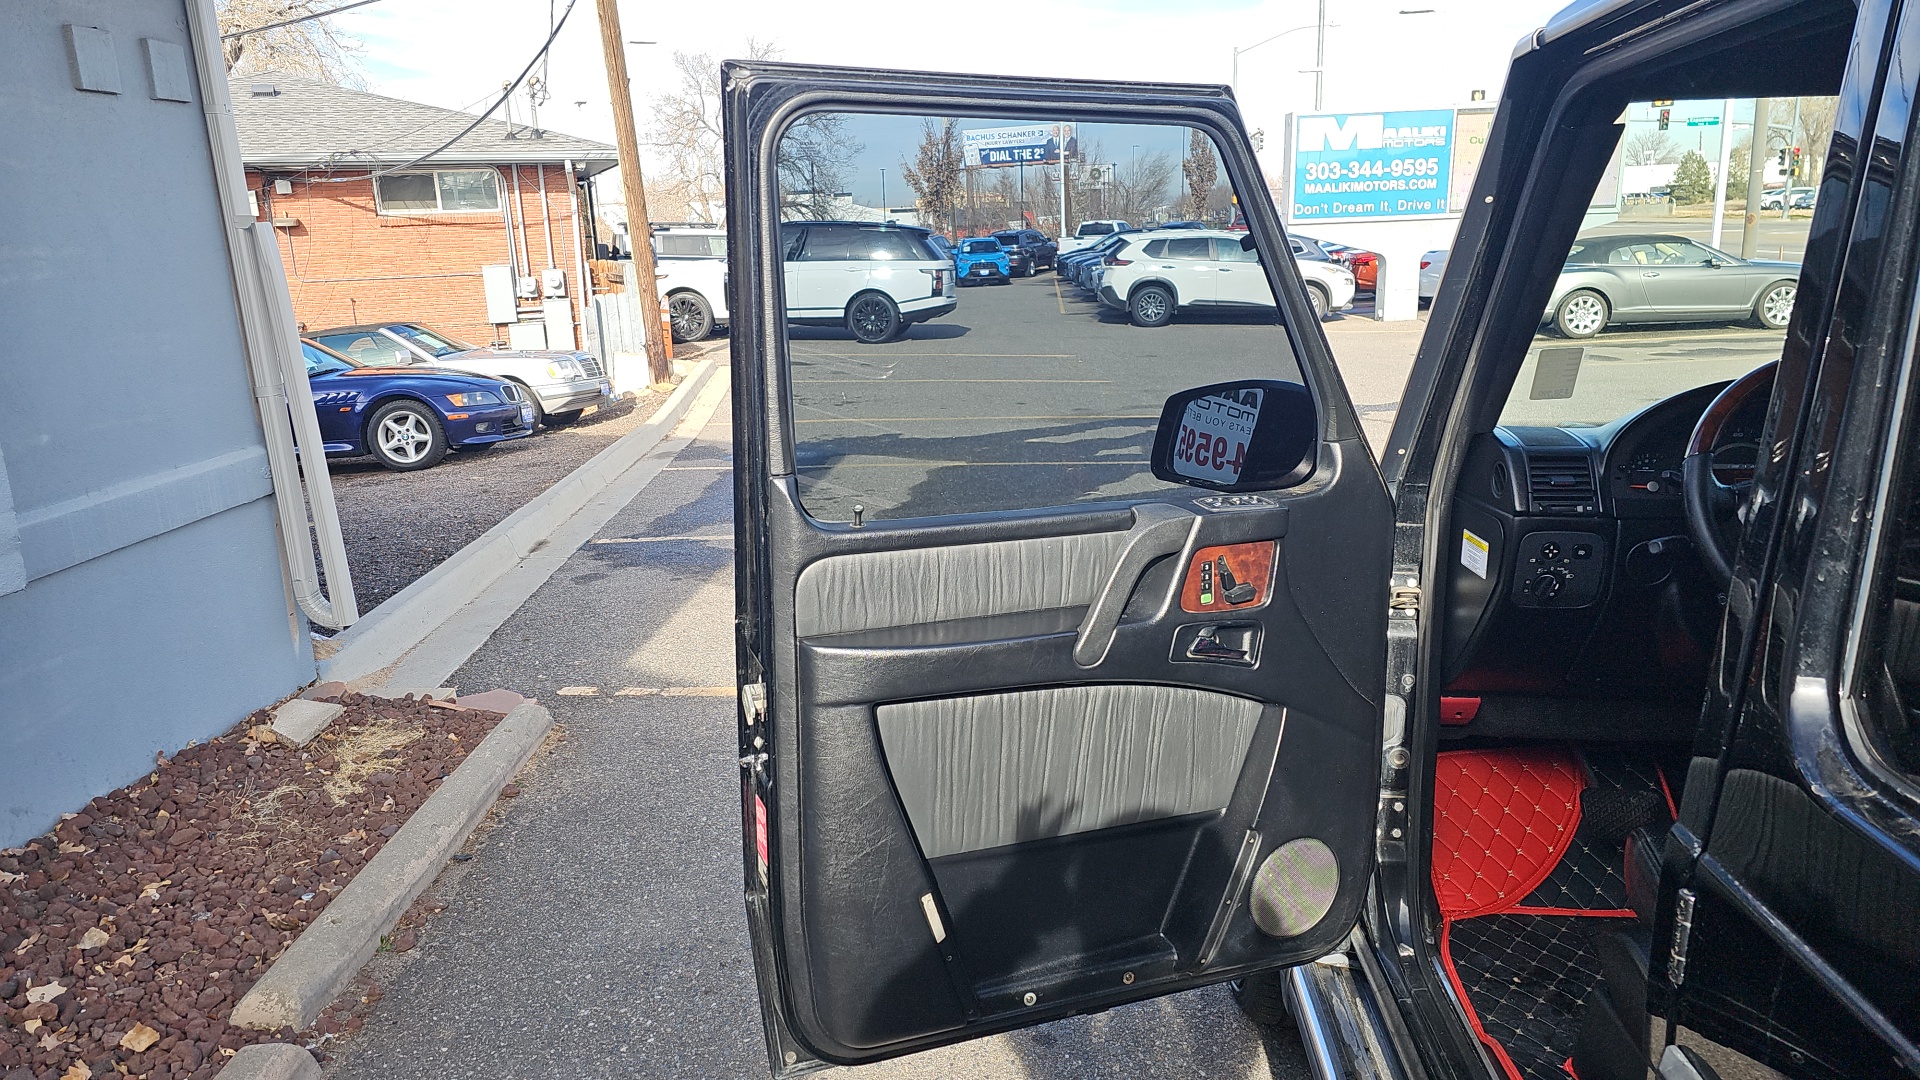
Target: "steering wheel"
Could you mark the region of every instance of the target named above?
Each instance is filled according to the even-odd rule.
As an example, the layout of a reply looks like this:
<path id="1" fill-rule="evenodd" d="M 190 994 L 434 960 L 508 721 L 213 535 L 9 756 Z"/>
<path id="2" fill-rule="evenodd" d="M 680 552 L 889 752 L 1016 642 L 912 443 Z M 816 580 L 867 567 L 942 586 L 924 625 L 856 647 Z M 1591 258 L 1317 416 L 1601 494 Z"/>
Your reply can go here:
<path id="1" fill-rule="evenodd" d="M 1725 387 L 1703 413 L 1692 431 L 1683 465 L 1684 501 L 1688 531 L 1705 567 L 1718 587 L 1724 590 L 1730 582 L 1744 506 L 1753 481 L 1751 472 L 1738 477 L 1738 467 L 1722 466 L 1717 471 L 1713 459 L 1726 424 L 1757 395 L 1770 398 L 1778 363 L 1771 361 Z"/>

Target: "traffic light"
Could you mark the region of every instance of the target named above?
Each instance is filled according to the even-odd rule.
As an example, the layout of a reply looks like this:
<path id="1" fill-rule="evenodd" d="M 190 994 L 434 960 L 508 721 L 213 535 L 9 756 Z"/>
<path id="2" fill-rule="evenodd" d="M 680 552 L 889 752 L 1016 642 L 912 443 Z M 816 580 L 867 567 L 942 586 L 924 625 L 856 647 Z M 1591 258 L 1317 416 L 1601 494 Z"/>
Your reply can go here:
<path id="1" fill-rule="evenodd" d="M 1785 147 L 1778 151 L 1777 165 L 1784 170 L 1788 164 L 1788 151 Z"/>
<path id="2" fill-rule="evenodd" d="M 1802 165 L 1802 148 L 1796 146 L 1792 148 L 1791 172 L 1796 177 L 1800 176 Z"/>
<path id="3" fill-rule="evenodd" d="M 1671 110 L 1664 108 L 1660 110 L 1658 117 L 1658 130 L 1665 131 L 1669 129 L 1670 116 Z"/>

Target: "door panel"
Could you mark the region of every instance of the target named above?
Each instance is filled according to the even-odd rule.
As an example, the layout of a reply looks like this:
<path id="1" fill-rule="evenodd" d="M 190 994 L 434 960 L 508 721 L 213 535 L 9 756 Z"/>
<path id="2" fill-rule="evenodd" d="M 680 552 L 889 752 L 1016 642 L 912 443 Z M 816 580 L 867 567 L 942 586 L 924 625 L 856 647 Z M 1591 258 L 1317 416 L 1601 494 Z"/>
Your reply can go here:
<path id="1" fill-rule="evenodd" d="M 1369 877 L 1379 766 L 1389 504 L 1290 258 L 1237 264 L 1286 301 L 1274 315 L 1188 327 L 1207 343 L 1125 324 L 1091 297 L 1027 278 L 923 311 L 891 341 L 859 343 L 837 328 L 788 326 L 800 292 L 778 261 L 781 218 L 846 212 L 801 190 L 834 163 L 793 170 L 795 155 L 853 143 L 917 161 L 913 144 L 1015 146 L 1037 189 L 1035 158 L 1069 147 L 1146 145 L 1216 155 L 1223 183 L 1260 191 L 1251 153 L 1224 90 L 851 71 L 753 63 L 725 71 L 734 283 L 736 483 L 743 833 L 749 919 L 774 1071 L 868 1061 L 1187 988 L 1321 955 L 1352 927 Z M 1167 396 L 1238 377 L 1311 401 L 1310 460 L 1275 485 L 1229 499 L 1147 467 Z M 979 210 L 1021 191 L 982 170 L 964 187 L 979 214 L 1052 216 L 1058 197 Z M 1269 201 L 1241 198 L 1265 250 L 1287 251 Z M 921 201 L 931 219 L 961 236 L 989 232 L 964 207 Z M 1181 595 L 1214 595 L 1195 612 Z M 804 126 L 804 148 L 781 141 Z"/>

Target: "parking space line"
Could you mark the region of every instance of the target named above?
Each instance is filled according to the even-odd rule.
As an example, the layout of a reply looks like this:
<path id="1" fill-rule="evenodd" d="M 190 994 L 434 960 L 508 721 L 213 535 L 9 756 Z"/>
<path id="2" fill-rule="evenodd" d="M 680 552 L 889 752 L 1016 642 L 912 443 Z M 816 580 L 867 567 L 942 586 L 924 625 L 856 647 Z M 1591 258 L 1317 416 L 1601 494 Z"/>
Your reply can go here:
<path id="1" fill-rule="evenodd" d="M 1057 269 L 1052 279 L 1053 285 L 1053 289 L 1056 295 L 1056 300 L 1060 314 L 1065 315 L 1064 299 L 1060 289 Z"/>

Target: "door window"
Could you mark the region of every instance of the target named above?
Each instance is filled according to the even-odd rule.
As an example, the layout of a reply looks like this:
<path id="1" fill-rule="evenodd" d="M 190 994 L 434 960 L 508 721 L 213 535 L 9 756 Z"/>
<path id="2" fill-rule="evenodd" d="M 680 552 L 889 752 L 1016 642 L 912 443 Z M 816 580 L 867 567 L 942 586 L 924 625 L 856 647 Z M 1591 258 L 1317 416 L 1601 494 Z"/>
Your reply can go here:
<path id="1" fill-rule="evenodd" d="M 1900 451 L 1889 468 L 1886 492 L 1887 511 L 1877 516 L 1882 523 L 1878 541 L 1882 567 L 1866 593 L 1867 619 L 1858 669 L 1854 675 L 1855 704 L 1864 729 L 1855 734 L 1868 742 L 1866 758 L 1910 784 L 1920 784 L 1920 413 L 1907 402 L 1905 430 L 1899 433 Z"/>
<path id="2" fill-rule="evenodd" d="M 1773 98 L 1757 148 L 1754 141 L 1755 100 L 1683 102 L 1656 107 L 1646 101 L 1625 109 L 1619 143 L 1544 306 L 1540 325 L 1500 416 L 1505 425 L 1586 427 L 1606 424 L 1691 389 L 1732 380 L 1780 357 L 1813 211 L 1758 208 L 1747 226 L 1748 180 L 1757 173 L 1762 190 L 1817 181 L 1833 116 L 1833 98 Z M 1662 109 L 1704 121 L 1681 130 L 1661 127 Z M 1718 227 L 1714 214 L 1723 159 L 1727 182 Z M 1780 165 L 1782 147 L 1805 147 L 1797 165 Z"/>
<path id="3" fill-rule="evenodd" d="M 1236 191 L 1212 138 L 1186 127 L 1029 121 L 992 117 L 911 117 L 847 112 L 811 116 L 781 137 L 778 165 L 787 227 L 806 234 L 785 274 L 794 460 L 801 503 L 817 520 L 848 521 L 918 518 L 1141 499 L 1176 487 L 1152 476 L 1149 453 L 1165 399 L 1183 389 L 1238 379 L 1302 380 L 1289 330 L 1267 312 L 1226 310 L 1214 284 L 1213 240 L 1205 233 L 1156 239 L 1142 256 L 1117 248 L 1080 278 L 969 275 L 956 284 L 953 264 L 932 251 L 931 238 L 993 238 L 1010 245 L 1045 235 L 1111 234 L 1114 220 L 1198 220 L 1218 230 L 1231 221 Z M 891 223 L 880 221 L 882 167 L 890 185 L 906 184 L 910 200 L 889 196 Z M 1238 262 L 1259 262 L 1236 242 L 1225 245 Z M 866 261 L 826 273 L 808 263 Z M 1264 276 L 1247 286 L 1271 304 Z M 1008 228 L 1022 219 L 1039 222 L 1038 229 Z M 1059 159 L 1064 145 L 1068 158 L 1064 187 Z"/>

